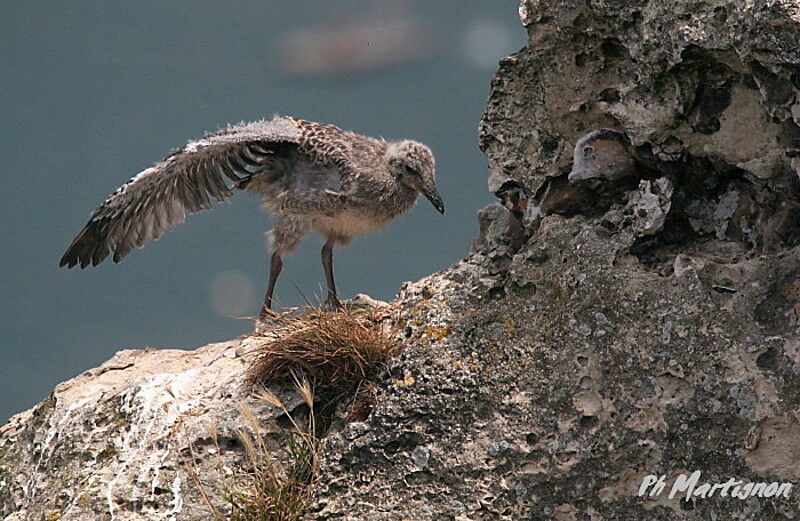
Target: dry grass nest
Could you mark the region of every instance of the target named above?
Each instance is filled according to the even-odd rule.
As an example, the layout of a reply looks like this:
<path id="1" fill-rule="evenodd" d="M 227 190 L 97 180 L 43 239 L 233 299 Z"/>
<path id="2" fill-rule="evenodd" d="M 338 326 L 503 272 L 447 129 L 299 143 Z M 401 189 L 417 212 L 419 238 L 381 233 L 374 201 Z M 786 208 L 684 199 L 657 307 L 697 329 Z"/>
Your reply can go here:
<path id="1" fill-rule="evenodd" d="M 260 348 L 249 372 L 251 384 L 264 385 L 276 380 L 290 378 L 299 372 L 311 382 L 317 394 L 341 398 L 355 395 L 363 387 L 379 377 L 387 368 L 389 361 L 401 352 L 403 345 L 390 334 L 384 331 L 379 317 L 369 312 L 354 313 L 347 311 L 331 313 L 314 310 L 300 315 L 277 317 L 277 338 Z"/>

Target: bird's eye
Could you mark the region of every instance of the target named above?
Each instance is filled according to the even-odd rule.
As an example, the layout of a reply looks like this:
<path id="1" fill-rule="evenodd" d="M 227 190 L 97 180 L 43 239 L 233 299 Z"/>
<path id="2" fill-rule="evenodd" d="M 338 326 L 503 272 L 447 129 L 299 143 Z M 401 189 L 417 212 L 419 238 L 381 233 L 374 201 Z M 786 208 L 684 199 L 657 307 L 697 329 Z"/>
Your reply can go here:
<path id="1" fill-rule="evenodd" d="M 410 166 L 409 165 L 405 165 L 405 169 L 406 173 L 416 176 L 417 176 L 421 175 L 414 169 Z"/>

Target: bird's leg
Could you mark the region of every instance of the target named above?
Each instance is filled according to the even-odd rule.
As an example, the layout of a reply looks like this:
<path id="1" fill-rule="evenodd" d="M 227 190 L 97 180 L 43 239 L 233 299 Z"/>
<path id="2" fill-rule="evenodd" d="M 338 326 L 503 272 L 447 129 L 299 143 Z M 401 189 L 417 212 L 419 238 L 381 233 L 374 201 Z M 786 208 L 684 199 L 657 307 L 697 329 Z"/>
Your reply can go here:
<path id="1" fill-rule="evenodd" d="M 268 315 L 272 305 L 272 298 L 276 281 L 281 271 L 283 265 L 280 253 L 276 250 L 271 257 L 269 279 L 264 301 L 259 318 L 263 320 Z"/>
<path id="2" fill-rule="evenodd" d="M 333 248 L 335 240 L 329 237 L 321 251 L 321 257 L 327 284 L 327 298 L 323 307 L 327 310 L 335 311 L 341 309 L 342 305 L 337 297 L 333 272 Z"/>

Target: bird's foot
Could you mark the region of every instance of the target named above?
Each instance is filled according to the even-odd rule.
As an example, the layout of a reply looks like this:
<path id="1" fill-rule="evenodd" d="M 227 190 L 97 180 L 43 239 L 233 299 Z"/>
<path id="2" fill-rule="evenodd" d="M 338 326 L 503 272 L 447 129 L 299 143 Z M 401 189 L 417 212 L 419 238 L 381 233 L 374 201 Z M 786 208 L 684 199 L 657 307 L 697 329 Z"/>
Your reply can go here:
<path id="1" fill-rule="evenodd" d="M 258 334 L 262 334 L 273 330 L 278 327 L 278 323 L 274 320 L 269 317 L 262 317 L 255 321 L 253 333 Z"/>
<path id="2" fill-rule="evenodd" d="M 322 307 L 323 311 L 336 312 L 343 310 L 344 306 L 335 295 L 329 295 Z"/>
<path id="3" fill-rule="evenodd" d="M 257 320 L 255 320 L 253 333 L 260 334 L 277 328 L 281 314 L 274 311 L 265 305 L 262 309 Z"/>

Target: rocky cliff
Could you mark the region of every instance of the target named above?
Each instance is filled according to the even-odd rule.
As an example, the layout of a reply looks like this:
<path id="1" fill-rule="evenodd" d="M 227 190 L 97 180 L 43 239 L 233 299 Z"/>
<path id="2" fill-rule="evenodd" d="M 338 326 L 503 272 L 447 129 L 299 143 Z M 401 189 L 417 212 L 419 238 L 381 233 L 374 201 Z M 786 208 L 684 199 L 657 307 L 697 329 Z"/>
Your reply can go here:
<path id="1" fill-rule="evenodd" d="M 792 0 L 699 2 L 567 0 L 525 0 L 519 15 L 529 34 L 528 46 L 500 63 L 480 129 L 480 143 L 489 160 L 489 187 L 499 201 L 479 212 L 479 233 L 470 256 L 444 271 L 405 286 L 392 306 L 392 318 L 407 346 L 378 388 L 377 404 L 365 421 L 335 421 L 325 437 L 321 487 L 307 518 L 355 520 L 560 520 L 797 519 L 800 496 L 735 498 L 694 496 L 636 495 L 645 476 L 702 473 L 702 482 L 796 482 L 800 477 L 800 100 L 800 4 Z M 194 351 L 129 351 L 57 388 L 49 399 L 0 428 L 0 513 L 7 519 L 197 519 L 209 515 L 189 469 L 208 483 L 223 483 L 242 454 L 235 433 L 243 421 L 233 404 L 247 401 L 267 425 L 281 426 L 281 412 L 254 399 L 241 378 L 252 346 L 266 339 L 243 338 Z M 293 405 L 302 402 L 287 389 L 277 389 Z"/>

